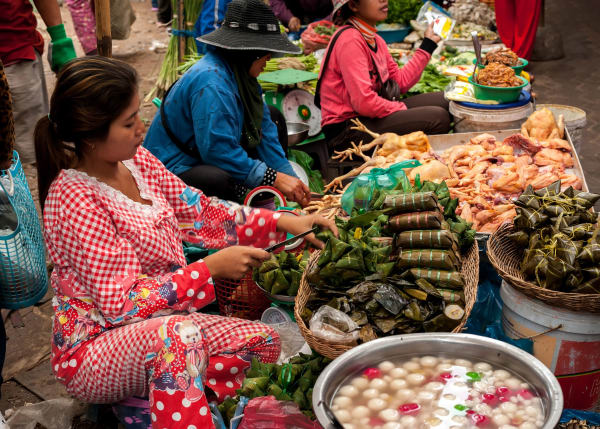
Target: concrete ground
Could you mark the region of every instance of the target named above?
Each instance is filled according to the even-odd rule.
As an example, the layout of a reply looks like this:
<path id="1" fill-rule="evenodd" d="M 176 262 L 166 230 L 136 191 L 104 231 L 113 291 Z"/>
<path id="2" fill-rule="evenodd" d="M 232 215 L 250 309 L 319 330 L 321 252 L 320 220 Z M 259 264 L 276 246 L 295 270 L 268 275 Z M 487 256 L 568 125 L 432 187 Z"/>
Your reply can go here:
<path id="1" fill-rule="evenodd" d="M 569 105 L 583 108 L 587 113 L 587 125 L 583 134 L 583 144 L 580 156 L 590 190 L 594 192 L 600 192 L 600 75 L 600 47 L 598 43 L 600 32 L 600 2 L 585 0 L 547 0 L 547 26 L 561 33 L 564 44 L 565 57 L 559 60 L 544 62 L 533 62 L 528 70 L 535 74 L 534 91 L 537 95 L 537 102 Z M 39 305 L 19 311 L 6 321 L 8 336 L 7 359 L 3 372 L 6 381 L 1 388 L 0 411 L 5 414 L 8 409 L 14 409 L 29 403 L 68 396 L 62 386 L 53 379 L 49 362 L 51 321 L 52 311 L 49 294 Z M 140 74 L 140 89 L 143 97 L 148 93 L 154 82 L 162 61 L 163 53 L 151 52 L 149 48 L 154 40 L 164 43 L 169 41 L 164 29 L 157 29 L 154 14 L 150 9 L 150 0 L 131 1 L 138 18 L 133 26 L 131 38 L 126 41 L 115 41 L 113 45 L 114 56 L 132 64 Z M 67 26 L 67 32 L 73 39 L 80 56 L 81 51 L 74 33 L 68 10 L 63 5 L 62 14 Z M 26 171 L 36 202 L 37 198 L 37 187 L 34 168 L 26 165 Z M 149 103 L 142 103 L 142 116 L 147 122 L 152 119 L 156 108 Z M 48 86 L 51 92 L 55 78 L 46 65 Z M 8 312 L 3 310 L 2 315 L 6 319 Z M 44 25 L 40 25 L 43 34 Z"/>

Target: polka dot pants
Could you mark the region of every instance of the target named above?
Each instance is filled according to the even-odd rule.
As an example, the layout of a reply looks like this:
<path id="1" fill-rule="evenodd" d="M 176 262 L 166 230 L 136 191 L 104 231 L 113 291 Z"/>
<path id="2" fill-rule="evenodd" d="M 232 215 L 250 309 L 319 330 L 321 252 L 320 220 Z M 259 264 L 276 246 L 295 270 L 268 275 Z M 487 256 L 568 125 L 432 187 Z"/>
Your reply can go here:
<path id="1" fill-rule="evenodd" d="M 275 362 L 279 356 L 280 346 L 278 334 L 268 326 L 255 322 L 240 319 L 194 313 L 189 315 L 164 316 L 117 328 L 100 335 L 89 344 L 76 373 L 67 385 L 67 391 L 80 400 L 91 403 L 113 403 L 129 397 L 149 395 L 153 428 L 214 428 L 204 390 L 204 384 L 215 392 L 219 400 L 223 400 L 228 396 L 233 396 L 243 380 L 245 371 L 254 356 L 264 362 Z M 189 373 L 190 353 L 185 341 L 194 330 L 184 331 L 177 326 L 195 326 L 202 332 L 202 336 L 193 349 L 196 354 L 195 365 L 201 370 L 198 376 Z M 208 357 L 203 359 L 203 350 Z"/>

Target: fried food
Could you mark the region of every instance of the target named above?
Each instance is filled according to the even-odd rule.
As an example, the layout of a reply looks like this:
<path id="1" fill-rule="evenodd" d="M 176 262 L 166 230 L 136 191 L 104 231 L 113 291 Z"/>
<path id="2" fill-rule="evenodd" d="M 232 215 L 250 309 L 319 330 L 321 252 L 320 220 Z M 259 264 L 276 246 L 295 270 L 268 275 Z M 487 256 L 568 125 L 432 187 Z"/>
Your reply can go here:
<path id="1" fill-rule="evenodd" d="M 515 66 L 519 65 L 519 59 L 516 53 L 511 50 L 507 48 L 499 48 L 491 51 L 486 54 L 483 60 L 483 64 L 499 63 L 508 66 Z"/>
<path id="2" fill-rule="evenodd" d="M 480 85 L 496 87 L 513 87 L 522 85 L 523 81 L 518 77 L 515 74 L 513 69 L 505 65 L 498 63 L 491 63 L 477 73 L 476 77 L 477 81 Z"/>

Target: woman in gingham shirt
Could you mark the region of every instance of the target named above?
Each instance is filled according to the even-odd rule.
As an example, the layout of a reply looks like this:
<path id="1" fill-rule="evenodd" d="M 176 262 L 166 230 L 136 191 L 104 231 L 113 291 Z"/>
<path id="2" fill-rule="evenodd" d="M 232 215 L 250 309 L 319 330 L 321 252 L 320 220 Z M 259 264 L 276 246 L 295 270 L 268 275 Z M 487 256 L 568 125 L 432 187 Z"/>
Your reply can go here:
<path id="1" fill-rule="evenodd" d="M 39 120 L 35 135 L 39 187 L 48 253 L 54 265 L 51 282 L 55 292 L 52 361 L 56 376 L 74 397 L 92 403 L 111 403 L 135 395 L 149 394 L 153 428 L 212 428 L 204 386 L 209 386 L 221 400 L 238 389 L 253 356 L 268 363 L 278 359 L 280 348 L 278 334 L 264 324 L 196 312 L 216 299 L 212 278 L 239 278 L 270 256 L 262 248 L 285 238 L 285 232 L 299 233 L 318 223 L 335 231 L 333 223 L 319 217 L 279 217 L 277 213 L 245 207 L 207 197 L 197 190 L 189 188 L 141 146 L 144 127 L 138 115 L 139 101 L 136 72 L 124 62 L 94 56 L 69 63 L 59 75 L 51 101 L 50 115 Z M 224 248 L 219 252 L 186 266 L 181 244 L 182 238 L 206 248 Z"/>

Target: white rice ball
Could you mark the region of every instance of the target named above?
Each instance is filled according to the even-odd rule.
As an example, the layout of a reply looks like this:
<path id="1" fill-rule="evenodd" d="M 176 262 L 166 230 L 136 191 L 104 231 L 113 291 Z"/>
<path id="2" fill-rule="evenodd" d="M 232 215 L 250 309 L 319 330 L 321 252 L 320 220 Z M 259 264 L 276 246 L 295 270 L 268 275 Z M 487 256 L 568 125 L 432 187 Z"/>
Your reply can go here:
<path id="1" fill-rule="evenodd" d="M 397 391 L 395 396 L 404 402 L 415 397 L 415 393 L 413 390 L 409 389 L 402 389 L 398 391 Z"/>
<path id="2" fill-rule="evenodd" d="M 435 410 L 433 414 L 436 416 L 443 417 L 447 416 L 449 413 L 450 412 L 446 409 L 444 408 L 439 408 Z"/>
<path id="3" fill-rule="evenodd" d="M 352 404 L 352 399 L 348 397 L 344 396 L 338 396 L 334 398 L 333 403 L 333 404 L 342 408 L 349 408 Z"/>
<path id="4" fill-rule="evenodd" d="M 389 386 L 391 389 L 395 391 L 406 388 L 408 385 L 407 381 L 403 379 L 396 379 L 392 381 Z"/>
<path id="5" fill-rule="evenodd" d="M 464 367 L 471 370 L 472 364 L 469 360 L 463 359 L 457 359 L 454 361 L 455 365 Z"/>
<path id="6" fill-rule="evenodd" d="M 411 416 L 403 416 L 400 420 L 400 424 L 405 428 L 416 428 L 417 426 L 417 420 L 415 417 Z"/>
<path id="7" fill-rule="evenodd" d="M 516 378 L 512 377 L 505 380 L 505 385 L 512 390 L 516 390 L 520 388 L 521 382 L 521 381 Z"/>
<path id="8" fill-rule="evenodd" d="M 380 393 L 380 391 L 376 389 L 370 388 L 364 391 L 363 392 L 363 397 L 368 398 L 366 399 L 371 399 L 379 397 Z"/>
<path id="9" fill-rule="evenodd" d="M 440 391 L 444 389 L 444 384 L 440 382 L 436 382 L 434 381 L 426 384 L 424 388 L 427 390 L 434 392 L 436 392 Z"/>
<path id="10" fill-rule="evenodd" d="M 379 411 L 383 410 L 387 406 L 387 402 L 384 400 L 380 398 L 373 398 L 368 401 L 367 405 L 370 410 L 378 412 Z"/>
<path id="11" fill-rule="evenodd" d="M 339 395 L 350 397 L 350 398 L 355 397 L 359 394 L 359 390 L 354 386 L 350 385 L 347 385 L 342 387 L 339 391 Z"/>
<path id="12" fill-rule="evenodd" d="M 482 403 L 478 403 L 480 404 L 475 405 L 474 409 L 477 413 L 485 415 L 490 415 L 492 410 L 490 406 L 486 404 Z"/>
<path id="13" fill-rule="evenodd" d="M 387 387 L 387 383 L 382 379 L 380 378 L 376 378 L 372 380 L 371 380 L 369 384 L 369 388 L 374 389 L 383 390 Z"/>
<path id="14" fill-rule="evenodd" d="M 426 377 L 422 374 L 416 373 L 413 374 L 409 374 L 406 379 L 409 385 L 415 386 L 419 386 L 424 383 Z"/>
<path id="15" fill-rule="evenodd" d="M 352 421 L 352 417 L 349 411 L 347 410 L 339 410 L 335 412 L 334 413 L 334 414 L 338 420 L 342 423 L 344 423 Z"/>
<path id="16" fill-rule="evenodd" d="M 418 403 L 428 403 L 432 401 L 436 398 L 437 395 L 433 392 L 427 390 L 423 390 L 418 393 L 416 398 Z"/>
<path id="17" fill-rule="evenodd" d="M 403 364 L 403 367 L 406 371 L 411 372 L 417 371 L 421 369 L 421 367 L 420 363 L 411 361 L 410 361 Z"/>
<path id="18" fill-rule="evenodd" d="M 519 429 L 537 429 L 537 427 L 534 423 L 528 422 L 523 422 L 519 427 Z"/>
<path id="19" fill-rule="evenodd" d="M 383 425 L 382 429 L 402 429 L 402 425 L 400 423 L 396 422 L 388 422 Z"/>
<path id="20" fill-rule="evenodd" d="M 498 426 L 508 425 L 510 422 L 510 418 L 504 414 L 497 414 L 492 417 L 492 422 Z"/>
<path id="21" fill-rule="evenodd" d="M 536 417 L 536 418 L 539 416 L 540 412 L 538 408 L 530 405 L 525 407 L 524 411 L 526 415 Z"/>
<path id="22" fill-rule="evenodd" d="M 444 363 L 440 363 L 436 368 L 439 372 L 449 372 L 452 370 L 453 366 L 451 363 L 443 362 Z"/>
<path id="23" fill-rule="evenodd" d="M 354 425 L 350 423 L 344 423 L 343 427 L 345 428 L 343 429 L 355 429 L 355 425 Z"/>
<path id="24" fill-rule="evenodd" d="M 379 364 L 378 367 L 381 371 L 386 373 L 390 371 L 395 368 L 395 366 L 392 362 L 388 361 L 384 361 Z"/>
<path id="25" fill-rule="evenodd" d="M 432 356 L 425 356 L 420 359 L 421 366 L 428 368 L 433 368 L 438 363 L 438 359 Z"/>
<path id="26" fill-rule="evenodd" d="M 390 383 L 393 379 L 392 377 L 388 375 L 384 375 L 382 378 L 386 383 Z"/>
<path id="27" fill-rule="evenodd" d="M 463 416 L 456 415 L 452 417 L 452 421 L 460 424 L 464 425 L 469 422 L 468 421 L 467 417 Z"/>
<path id="28" fill-rule="evenodd" d="M 388 422 L 392 422 L 398 420 L 399 416 L 399 412 L 395 409 L 389 408 L 383 410 L 379 413 L 379 417 Z"/>
<path id="29" fill-rule="evenodd" d="M 504 425 L 503 425 L 498 428 L 499 429 L 518 429 L 518 428 L 512 425 L 508 424 Z"/>
<path id="30" fill-rule="evenodd" d="M 355 387 L 360 390 L 363 390 L 367 388 L 369 384 L 369 380 L 365 377 L 358 377 L 353 380 L 352 379 L 351 385 Z"/>
<path id="31" fill-rule="evenodd" d="M 451 401 L 456 399 L 456 396 L 453 394 L 447 393 L 449 394 L 444 394 L 443 397 L 444 399 L 449 400 Z"/>
<path id="32" fill-rule="evenodd" d="M 397 367 L 393 369 L 389 372 L 389 374 L 390 376 L 396 379 L 401 378 L 405 378 L 408 373 L 405 368 Z"/>
<path id="33" fill-rule="evenodd" d="M 370 411 L 366 406 L 361 405 L 354 408 L 351 413 L 352 417 L 353 417 L 357 419 L 361 419 L 369 416 L 371 412 Z"/>
<path id="34" fill-rule="evenodd" d="M 517 405 L 511 402 L 505 402 L 501 404 L 499 408 L 504 412 L 507 413 L 513 413 L 517 411 Z"/>
<path id="35" fill-rule="evenodd" d="M 477 362 L 473 367 L 474 371 L 479 372 L 483 372 L 491 370 L 491 365 L 485 362 Z"/>
<path id="36" fill-rule="evenodd" d="M 510 378 L 511 374 L 504 370 L 501 369 L 494 371 L 494 377 L 498 380 L 504 380 Z"/>

